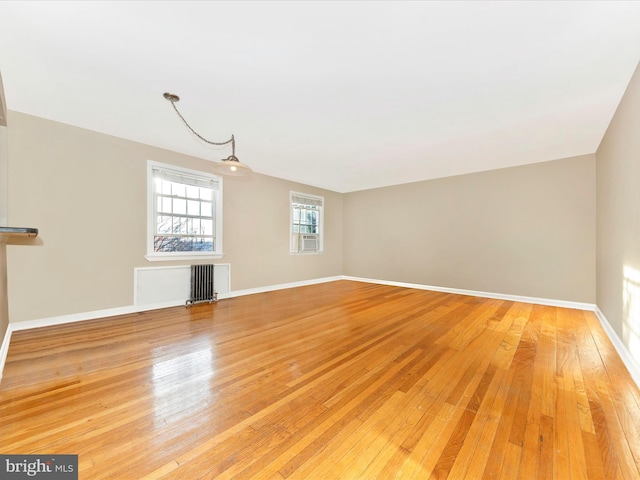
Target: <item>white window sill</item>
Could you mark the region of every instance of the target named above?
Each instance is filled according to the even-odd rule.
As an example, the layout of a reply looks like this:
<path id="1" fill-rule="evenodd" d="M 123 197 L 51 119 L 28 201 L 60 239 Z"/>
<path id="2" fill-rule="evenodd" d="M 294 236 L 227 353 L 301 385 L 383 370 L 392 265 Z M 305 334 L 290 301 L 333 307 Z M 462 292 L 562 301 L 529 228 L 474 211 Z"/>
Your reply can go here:
<path id="1" fill-rule="evenodd" d="M 165 255 L 151 254 L 145 255 L 145 259 L 150 262 L 163 261 L 170 261 L 193 260 L 208 260 L 219 259 L 223 258 L 224 254 L 215 254 L 195 255 L 191 253 L 187 253 L 185 254 L 171 254 Z"/>
<path id="2" fill-rule="evenodd" d="M 323 251 L 317 251 L 313 252 L 289 252 L 291 256 L 292 255 L 297 255 L 295 256 L 301 255 L 305 256 L 308 255 L 319 255 L 323 254 Z"/>

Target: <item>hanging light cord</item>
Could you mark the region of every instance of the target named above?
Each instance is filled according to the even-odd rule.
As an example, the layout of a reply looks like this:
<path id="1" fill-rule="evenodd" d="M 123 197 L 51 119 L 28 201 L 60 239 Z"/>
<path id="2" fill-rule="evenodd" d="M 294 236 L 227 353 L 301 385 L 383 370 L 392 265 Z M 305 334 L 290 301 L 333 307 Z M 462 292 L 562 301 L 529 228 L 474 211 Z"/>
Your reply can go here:
<path id="1" fill-rule="evenodd" d="M 232 149 L 232 153 L 231 157 L 235 158 L 235 141 L 233 134 L 230 139 L 224 142 L 216 142 L 210 141 L 206 139 L 196 132 L 189 124 L 176 107 L 175 102 L 179 101 L 179 97 L 173 94 L 165 93 L 163 97 L 170 101 L 171 104 L 176 113 L 188 129 L 198 138 L 204 142 L 212 145 L 221 146 L 231 143 Z"/>

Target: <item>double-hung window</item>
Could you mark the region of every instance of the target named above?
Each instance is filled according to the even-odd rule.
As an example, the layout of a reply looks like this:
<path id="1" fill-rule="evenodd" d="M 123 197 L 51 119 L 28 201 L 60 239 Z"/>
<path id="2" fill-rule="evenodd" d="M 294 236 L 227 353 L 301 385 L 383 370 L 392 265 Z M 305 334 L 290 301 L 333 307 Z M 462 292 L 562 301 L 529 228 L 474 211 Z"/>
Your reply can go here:
<path id="1" fill-rule="evenodd" d="M 323 197 L 316 196 L 294 192 L 290 192 L 290 253 L 318 253 L 323 251 L 323 209 L 324 201 Z"/>
<path id="2" fill-rule="evenodd" d="M 149 161 L 148 166 L 148 234 L 147 259 L 154 260 L 201 257 L 222 255 L 222 179 L 207 173 Z"/>

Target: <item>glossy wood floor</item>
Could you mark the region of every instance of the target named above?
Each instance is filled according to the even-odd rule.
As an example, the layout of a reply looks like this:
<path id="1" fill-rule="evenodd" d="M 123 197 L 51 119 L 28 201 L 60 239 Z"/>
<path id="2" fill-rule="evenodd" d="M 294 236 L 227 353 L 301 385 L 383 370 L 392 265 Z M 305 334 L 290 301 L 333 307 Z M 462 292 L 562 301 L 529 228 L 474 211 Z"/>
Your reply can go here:
<path id="1" fill-rule="evenodd" d="M 0 453 L 78 453 L 81 479 L 235 478 L 282 479 L 465 479 L 640 479 L 640 393 L 592 313 L 587 312 L 346 281 L 247 296 L 189 308 L 182 307 L 14 333 L 0 390 Z"/>

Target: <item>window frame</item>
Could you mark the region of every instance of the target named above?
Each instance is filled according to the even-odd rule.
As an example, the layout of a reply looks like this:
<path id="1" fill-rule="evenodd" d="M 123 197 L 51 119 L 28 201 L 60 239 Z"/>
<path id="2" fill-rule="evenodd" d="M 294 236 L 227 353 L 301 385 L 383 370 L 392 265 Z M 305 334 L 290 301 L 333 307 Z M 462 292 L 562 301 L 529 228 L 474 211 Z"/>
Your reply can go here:
<path id="1" fill-rule="evenodd" d="M 324 210 L 325 204 L 324 197 L 295 191 L 290 191 L 289 200 L 289 241 L 290 239 L 289 252 L 292 255 L 316 255 L 324 253 Z M 318 249 L 311 251 L 300 251 L 300 240 L 298 239 L 298 247 L 296 250 L 295 245 L 294 236 L 296 232 L 294 232 L 294 197 L 304 198 L 321 203 L 318 210 L 318 222 L 317 227 Z M 301 232 L 297 232 L 298 238 L 302 234 Z"/>
<path id="2" fill-rule="evenodd" d="M 211 173 L 163 163 L 151 160 L 147 160 L 147 245 L 145 258 L 149 261 L 164 261 L 210 259 L 223 258 L 223 245 L 222 241 L 223 235 L 222 227 L 223 223 L 222 215 L 223 209 L 222 201 L 223 197 L 223 179 Z M 214 182 L 213 194 L 214 232 L 214 251 L 154 252 L 154 237 L 156 233 L 157 212 L 156 195 L 154 188 L 154 169 L 166 171 L 173 174 L 190 176 Z"/>

